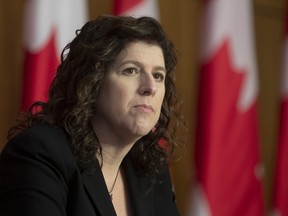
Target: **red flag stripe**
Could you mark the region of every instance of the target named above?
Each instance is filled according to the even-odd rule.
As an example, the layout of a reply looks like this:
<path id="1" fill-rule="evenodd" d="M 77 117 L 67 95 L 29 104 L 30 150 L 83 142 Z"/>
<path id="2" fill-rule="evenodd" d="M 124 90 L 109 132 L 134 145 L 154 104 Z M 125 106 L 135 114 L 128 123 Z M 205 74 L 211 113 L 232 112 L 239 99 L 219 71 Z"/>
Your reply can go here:
<path id="1" fill-rule="evenodd" d="M 87 18 L 87 4 L 86 0 L 29 0 L 25 1 L 24 20 L 24 57 L 23 88 L 22 95 L 21 108 L 27 110 L 34 101 L 46 101 L 48 92 L 49 86 L 53 78 L 60 59 L 60 54 L 65 45 L 75 37 L 75 31 L 83 25 Z M 54 16 L 50 16 L 52 12 Z"/>
<path id="2" fill-rule="evenodd" d="M 115 0 L 114 3 L 113 12 L 115 15 L 119 15 L 123 14 L 127 11 L 129 11 L 134 7 L 139 4 L 143 2 L 145 0 Z"/>
<path id="3" fill-rule="evenodd" d="M 27 110 L 31 104 L 37 100 L 46 101 L 48 92 L 49 86 L 54 76 L 57 67 L 59 63 L 59 58 L 55 46 L 55 33 L 51 33 L 50 38 L 47 43 L 43 48 L 36 53 L 32 53 L 28 51 L 25 52 L 24 63 L 23 87 L 22 98 L 22 109 Z"/>
<path id="4" fill-rule="evenodd" d="M 288 216 L 288 174 L 287 170 L 288 162 L 288 132 L 287 134 L 288 128 L 288 2 L 287 0 L 286 14 L 284 24 L 283 59 L 282 82 L 280 112 L 279 138 L 278 140 L 276 164 L 275 173 L 274 191 L 273 204 L 273 212 L 275 215 Z"/>
<path id="5" fill-rule="evenodd" d="M 260 158 L 257 112 L 258 83 L 252 29 L 252 4 L 250 0 L 235 1 L 227 0 L 211 0 L 204 3 L 201 51 L 201 69 L 200 74 L 198 112 L 195 153 L 196 177 L 197 184 L 192 203 L 196 200 L 197 206 L 192 204 L 193 208 L 189 210 L 189 215 L 220 216 L 238 216 L 247 215 L 260 216 L 264 215 L 263 190 L 261 180 L 263 169 Z"/>
<path id="6" fill-rule="evenodd" d="M 114 7 L 113 13 L 118 16 L 121 15 L 125 15 L 137 17 L 144 16 L 149 16 L 159 20 L 158 0 L 114 0 Z"/>
<path id="7" fill-rule="evenodd" d="M 273 204 L 274 208 L 275 215 L 288 216 L 288 204 L 287 206 L 288 200 L 288 171 L 287 173 L 288 159 L 287 155 L 288 153 L 288 132 L 287 134 L 288 128 L 288 100 L 286 100 L 281 103 L 281 108 L 280 117 L 281 115 L 280 124 L 280 128 L 279 132 L 280 132 L 276 163 L 277 167 L 276 170 L 274 192 L 274 199 Z"/>

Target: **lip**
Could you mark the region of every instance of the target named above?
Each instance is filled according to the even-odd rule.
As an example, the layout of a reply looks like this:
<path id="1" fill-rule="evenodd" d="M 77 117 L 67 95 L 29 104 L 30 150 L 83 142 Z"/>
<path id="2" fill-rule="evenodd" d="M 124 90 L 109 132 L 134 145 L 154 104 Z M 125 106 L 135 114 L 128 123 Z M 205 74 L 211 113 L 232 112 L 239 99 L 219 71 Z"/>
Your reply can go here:
<path id="1" fill-rule="evenodd" d="M 154 112 L 154 110 L 152 106 L 150 105 L 142 104 L 137 105 L 133 106 L 137 109 L 139 109 L 143 111 L 144 112 Z"/>

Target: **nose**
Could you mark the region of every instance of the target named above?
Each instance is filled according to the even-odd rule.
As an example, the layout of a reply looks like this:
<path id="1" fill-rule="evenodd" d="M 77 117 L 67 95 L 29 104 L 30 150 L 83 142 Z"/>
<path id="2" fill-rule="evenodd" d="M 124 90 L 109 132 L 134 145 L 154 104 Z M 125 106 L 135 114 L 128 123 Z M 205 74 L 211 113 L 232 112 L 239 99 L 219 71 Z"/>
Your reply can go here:
<path id="1" fill-rule="evenodd" d="M 157 90 L 156 82 L 152 74 L 142 74 L 141 79 L 140 77 L 140 81 L 139 94 L 140 94 L 144 96 L 148 96 L 153 95 L 151 96 L 155 95 L 155 94 Z"/>

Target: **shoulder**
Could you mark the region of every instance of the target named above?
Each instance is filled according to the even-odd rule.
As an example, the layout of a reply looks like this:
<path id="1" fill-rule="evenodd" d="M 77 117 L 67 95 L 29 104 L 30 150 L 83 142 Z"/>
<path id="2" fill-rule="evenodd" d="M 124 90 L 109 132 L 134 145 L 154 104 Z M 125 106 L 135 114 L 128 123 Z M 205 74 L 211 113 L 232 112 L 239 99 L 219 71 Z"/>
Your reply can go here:
<path id="1" fill-rule="evenodd" d="M 31 150 L 35 149 L 33 148 L 39 149 L 43 148 L 47 150 L 51 149 L 56 148 L 59 150 L 59 148 L 64 148 L 68 147 L 68 141 L 65 134 L 63 130 L 57 127 L 51 125 L 45 124 L 41 125 L 37 125 L 30 128 L 26 129 L 18 134 L 10 140 L 8 142 L 4 149 L 5 151 L 5 148 L 11 148 L 15 147 L 23 149 L 28 148 Z"/>
<path id="2" fill-rule="evenodd" d="M 46 215 L 64 215 L 66 205 L 68 201 L 68 193 L 71 185 L 74 181 L 80 178 L 79 170 L 77 166 L 64 131 L 50 125 L 37 125 L 21 132 L 11 139 L 4 148 L 0 156 L 0 213 L 11 211 L 10 204 L 13 203 L 13 207 L 14 215 L 20 215 L 20 211 L 30 215 L 41 215 L 44 209 Z"/>
<path id="3" fill-rule="evenodd" d="M 26 129 L 18 134 L 10 140 L 8 142 L 1 153 L 0 162 L 13 160 L 16 161 L 25 159 L 31 161 L 35 161 L 41 163 L 50 164 L 54 164 L 60 168 L 68 165 L 71 166 L 76 166 L 75 160 L 71 150 L 70 151 L 69 142 L 63 130 L 57 127 L 46 124 L 41 125 L 37 125 L 30 128 Z"/>
<path id="4" fill-rule="evenodd" d="M 59 140 L 64 141 L 66 140 L 66 137 L 64 131 L 58 127 L 52 125 L 46 124 L 39 124 L 41 125 L 36 125 L 32 127 L 26 129 L 21 132 L 11 139 L 12 143 L 13 142 L 25 139 L 34 140 L 45 140 L 49 142 L 50 141 L 55 141 Z"/>

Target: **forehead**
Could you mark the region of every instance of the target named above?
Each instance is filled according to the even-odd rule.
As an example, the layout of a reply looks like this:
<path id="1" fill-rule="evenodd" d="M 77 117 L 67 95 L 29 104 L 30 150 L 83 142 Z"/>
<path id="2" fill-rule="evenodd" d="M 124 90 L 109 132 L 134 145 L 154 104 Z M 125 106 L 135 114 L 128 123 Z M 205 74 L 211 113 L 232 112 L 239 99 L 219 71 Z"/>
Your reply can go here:
<path id="1" fill-rule="evenodd" d="M 140 41 L 135 41 L 137 42 L 131 42 L 126 45 L 121 51 L 118 55 L 115 60 L 119 62 L 120 61 L 124 61 L 128 59 L 133 60 L 149 61 L 151 63 L 155 64 L 159 64 L 159 66 L 164 66 L 164 58 L 162 48 L 158 45 L 153 43 L 149 43 Z"/>

